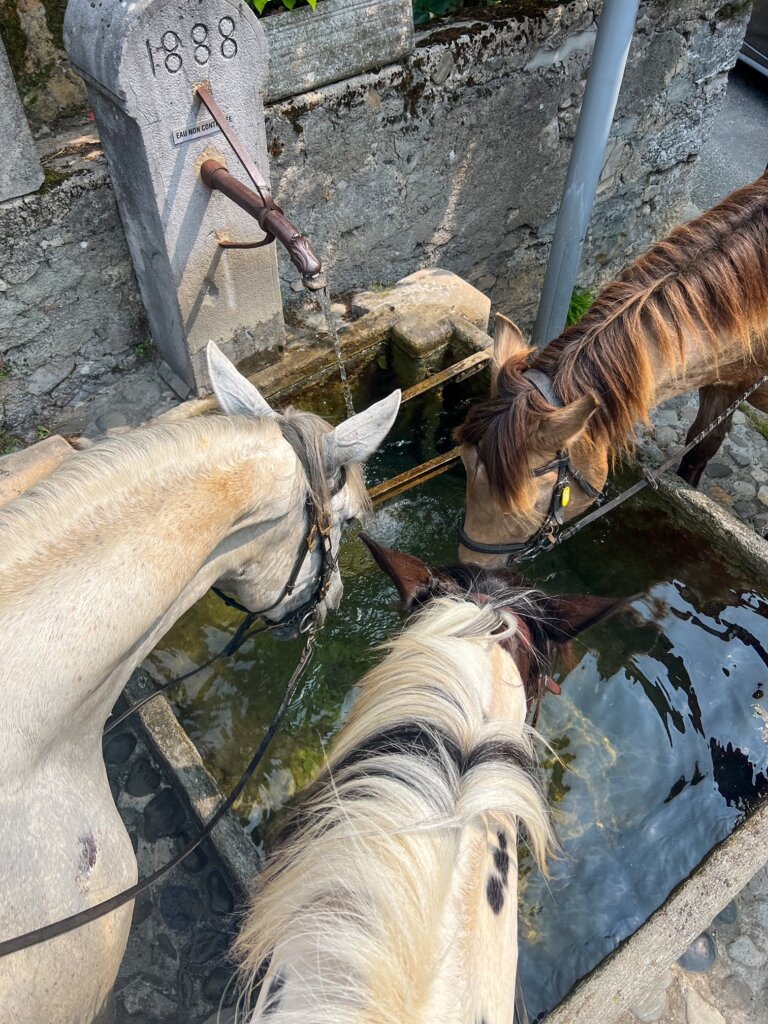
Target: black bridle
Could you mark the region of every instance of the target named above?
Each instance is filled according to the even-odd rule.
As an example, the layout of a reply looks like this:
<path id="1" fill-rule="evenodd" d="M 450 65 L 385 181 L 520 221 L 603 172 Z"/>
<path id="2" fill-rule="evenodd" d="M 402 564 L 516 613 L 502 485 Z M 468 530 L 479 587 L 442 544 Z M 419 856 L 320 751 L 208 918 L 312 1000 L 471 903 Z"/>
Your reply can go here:
<path id="1" fill-rule="evenodd" d="M 528 559 L 555 546 L 565 521 L 565 510 L 571 499 L 571 484 L 572 480 L 593 501 L 599 500 L 603 493 L 592 485 L 574 466 L 567 448 L 558 451 L 554 459 L 542 466 L 532 470 L 532 477 L 540 477 L 556 470 L 557 475 L 553 488 L 547 513 L 535 533 L 523 542 L 491 543 L 480 542 L 470 537 L 461 523 L 458 528 L 458 534 L 461 545 L 480 554 L 516 556 L 516 560 Z M 549 404 L 556 408 L 563 408 L 564 404 L 556 392 L 550 378 L 542 371 L 531 369 L 522 373 Z"/>
<path id="2" fill-rule="evenodd" d="M 283 619 L 264 628 L 274 630 L 296 623 L 305 641 L 299 660 L 287 683 L 278 709 L 239 780 L 198 834 L 166 863 L 127 889 L 72 915 L 17 936 L 0 941 L 0 958 L 52 939 L 98 919 L 133 901 L 176 867 L 202 843 L 231 809 L 258 767 L 298 691 L 299 684 L 314 654 L 320 606 L 327 593 L 334 573 L 338 571 L 338 559 L 332 549 L 332 509 L 319 507 L 313 496 L 310 478 L 305 506 L 309 526 L 302 538 L 289 578 L 276 601 L 255 614 L 217 588 L 211 588 L 227 605 L 245 613 L 245 619 L 225 648 L 204 664 L 178 678 L 170 680 L 111 720 L 104 732 L 108 732 L 158 694 L 201 671 L 220 658 L 233 654 L 257 631 L 250 628 L 255 620 L 278 607 L 293 591 L 306 558 L 314 549 L 319 537 L 322 562 L 316 586 L 307 602 Z M 331 499 L 342 491 L 347 481 L 345 468 L 341 467 L 339 477 L 328 493 Z M 284 434 L 302 463 L 301 456 L 291 438 Z"/>
<path id="3" fill-rule="evenodd" d="M 304 507 L 309 530 L 302 536 L 290 575 L 278 598 L 265 608 L 254 613 L 216 586 L 210 588 L 227 606 L 244 613 L 252 621 L 266 616 L 292 595 L 307 557 L 313 552 L 319 539 L 322 560 L 317 585 L 307 601 L 285 618 L 269 625 L 272 629 L 296 626 L 300 635 L 305 634 L 315 620 L 317 609 L 327 595 L 333 575 L 338 569 L 338 561 L 332 550 L 332 510 L 319 508 L 309 487 Z M 338 479 L 328 494 L 333 500 L 346 486 L 346 469 L 342 465 Z"/>

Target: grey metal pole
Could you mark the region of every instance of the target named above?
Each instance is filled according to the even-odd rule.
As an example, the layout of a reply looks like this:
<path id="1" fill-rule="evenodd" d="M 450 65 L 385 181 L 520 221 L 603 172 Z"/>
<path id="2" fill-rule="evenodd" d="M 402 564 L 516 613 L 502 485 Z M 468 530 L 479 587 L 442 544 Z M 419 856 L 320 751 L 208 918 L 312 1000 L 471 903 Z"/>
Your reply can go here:
<path id="1" fill-rule="evenodd" d="M 581 111 L 554 234 L 550 256 L 533 333 L 533 343 L 539 347 L 560 334 L 564 328 L 592 210 L 639 6 L 639 0 L 605 0 L 600 18 Z"/>

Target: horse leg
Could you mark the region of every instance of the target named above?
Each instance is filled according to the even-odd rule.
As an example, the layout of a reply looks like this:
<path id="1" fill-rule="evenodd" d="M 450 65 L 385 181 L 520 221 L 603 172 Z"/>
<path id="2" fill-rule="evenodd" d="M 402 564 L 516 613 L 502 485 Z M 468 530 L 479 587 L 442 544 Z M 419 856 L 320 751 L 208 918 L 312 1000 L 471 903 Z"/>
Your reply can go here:
<path id="1" fill-rule="evenodd" d="M 719 449 L 731 425 L 730 415 L 706 436 L 703 440 L 684 456 L 677 471 L 679 476 L 696 488 L 706 466 Z M 686 439 L 686 445 L 701 431 L 726 409 L 737 396 L 739 392 L 731 387 L 720 384 L 703 386 L 699 391 L 699 408 L 695 419 L 688 432 Z"/>

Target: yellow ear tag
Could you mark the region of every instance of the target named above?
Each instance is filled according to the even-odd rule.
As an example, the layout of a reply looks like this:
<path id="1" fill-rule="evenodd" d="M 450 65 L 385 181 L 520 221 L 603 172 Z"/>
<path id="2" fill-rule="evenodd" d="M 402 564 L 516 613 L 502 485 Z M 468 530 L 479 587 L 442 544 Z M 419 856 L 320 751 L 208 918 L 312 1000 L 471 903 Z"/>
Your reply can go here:
<path id="1" fill-rule="evenodd" d="M 561 497 L 561 503 L 562 507 L 566 507 L 570 503 L 571 491 L 570 486 L 566 485 L 563 489 Z"/>

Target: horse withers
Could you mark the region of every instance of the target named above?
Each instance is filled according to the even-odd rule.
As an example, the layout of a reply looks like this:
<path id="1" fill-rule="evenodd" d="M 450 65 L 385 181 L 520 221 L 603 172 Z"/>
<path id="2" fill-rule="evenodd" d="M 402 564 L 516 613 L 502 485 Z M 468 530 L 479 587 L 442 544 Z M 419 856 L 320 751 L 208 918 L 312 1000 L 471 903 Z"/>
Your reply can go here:
<path id="1" fill-rule="evenodd" d="M 275 1024 L 428 1024 L 512 1024 L 515 1000 L 517 952 L 517 831 L 520 823 L 541 866 L 553 841 L 546 805 L 535 768 L 533 732 L 526 724 L 526 710 L 541 694 L 551 649 L 612 612 L 619 602 L 597 598 L 550 598 L 523 586 L 509 570 L 488 572 L 472 567 L 432 569 L 416 558 L 366 541 L 378 563 L 393 578 L 406 607 L 423 609 L 387 647 L 386 658 L 365 677 L 321 774 L 292 807 L 277 837 L 237 945 L 249 983 L 241 1007 L 242 1020 Z M 253 1010 L 249 999 L 261 982 Z"/>
<path id="2" fill-rule="evenodd" d="M 651 409 L 665 400 L 695 388 L 700 390 L 700 409 L 688 436 L 689 442 L 768 370 L 768 176 L 764 175 L 650 248 L 603 291 L 583 319 L 539 351 L 531 349 L 512 321 L 497 316 L 491 398 L 473 407 L 457 433 L 468 478 L 467 506 L 459 558 L 488 566 L 501 565 L 515 548 L 550 531 L 556 512 L 562 522 L 570 520 L 589 507 L 605 484 L 611 461 L 633 444 L 635 424 L 647 420 Z M 727 433 L 728 418 L 683 459 L 678 473 L 694 486 Z M 768 386 L 764 385 L 749 397 L 750 404 L 768 413 Z M 567 502 L 562 502 L 556 488 L 568 479 Z"/>
<path id="3" fill-rule="evenodd" d="M 0 511 L 0 663 L 3 681 L 0 723 L 0 859 L 3 879 L 0 907 L 0 938 L 6 939 L 61 919 L 109 898 L 137 881 L 136 857 L 109 790 L 101 748 L 104 723 L 131 673 L 182 613 L 217 583 L 249 610 L 293 627 L 313 605 L 319 618 L 338 604 L 342 588 L 334 564 L 344 523 L 364 512 L 368 501 L 359 464 L 379 446 L 398 412 L 398 392 L 333 429 L 316 415 L 291 410 L 277 414 L 212 343 L 208 352 L 211 381 L 225 415 L 141 428 L 70 457 L 47 479 Z M 128 937 L 132 908 L 130 904 L 86 926 L 0 960 L 0 1019 L 18 1024 L 88 1024 L 104 1015 Z"/>

